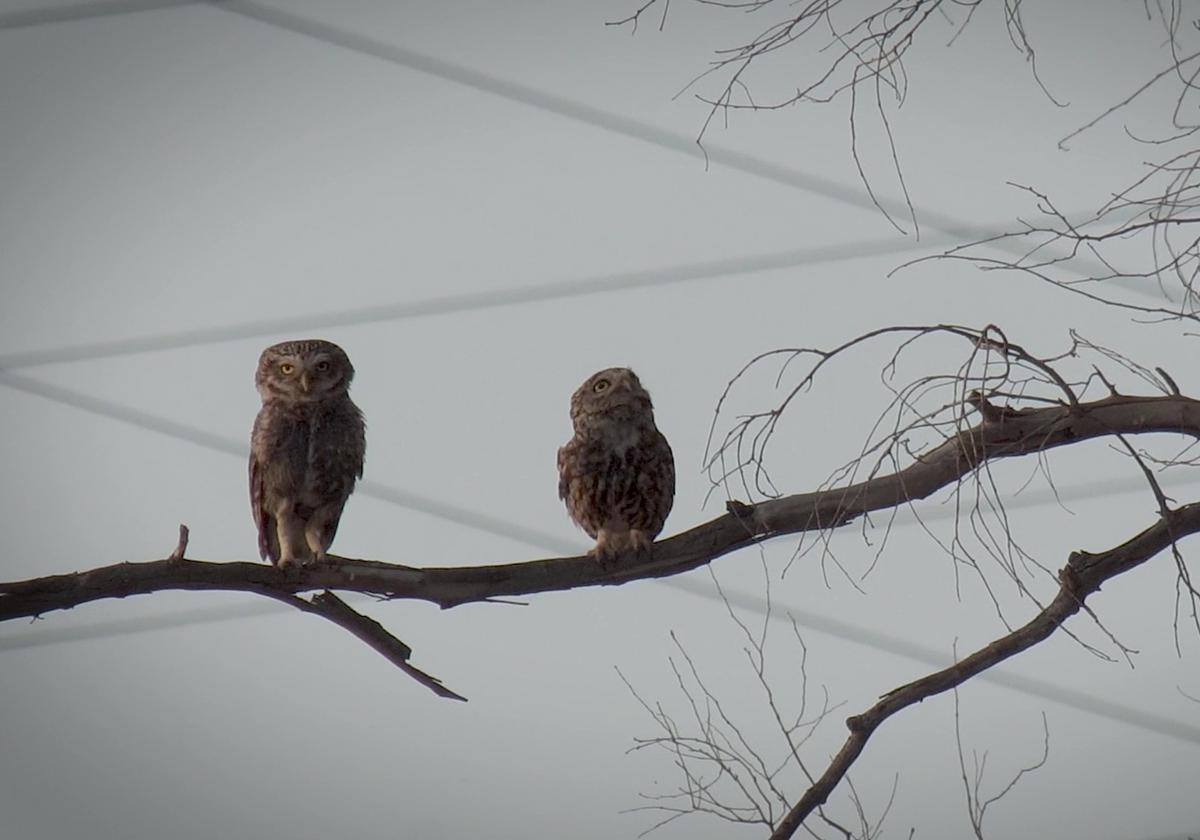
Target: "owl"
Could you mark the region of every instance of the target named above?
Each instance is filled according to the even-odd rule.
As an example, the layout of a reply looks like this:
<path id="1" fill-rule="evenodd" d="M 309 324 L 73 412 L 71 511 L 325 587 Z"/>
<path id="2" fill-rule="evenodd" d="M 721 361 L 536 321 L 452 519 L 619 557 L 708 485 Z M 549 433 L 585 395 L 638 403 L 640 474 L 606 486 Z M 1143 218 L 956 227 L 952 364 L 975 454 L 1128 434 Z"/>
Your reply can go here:
<path id="1" fill-rule="evenodd" d="M 590 553 L 604 565 L 628 550 L 646 551 L 662 529 L 672 506 L 675 487 L 674 459 L 670 446 L 655 424 L 651 399 L 634 372 L 626 368 L 609 368 L 591 375 L 573 395 L 569 407 L 575 435 L 558 451 L 559 495 L 565 502 L 570 518 L 597 542 Z"/>
<path id="2" fill-rule="evenodd" d="M 272 345 L 262 352 L 254 379 L 263 403 L 252 428 L 249 479 L 252 514 L 257 527 L 260 556 L 281 567 L 323 562 L 336 533 L 343 508 L 363 470 L 365 450 L 365 424 L 361 413 L 347 393 L 355 370 L 344 351 L 335 344 L 322 340 L 299 340 Z"/>

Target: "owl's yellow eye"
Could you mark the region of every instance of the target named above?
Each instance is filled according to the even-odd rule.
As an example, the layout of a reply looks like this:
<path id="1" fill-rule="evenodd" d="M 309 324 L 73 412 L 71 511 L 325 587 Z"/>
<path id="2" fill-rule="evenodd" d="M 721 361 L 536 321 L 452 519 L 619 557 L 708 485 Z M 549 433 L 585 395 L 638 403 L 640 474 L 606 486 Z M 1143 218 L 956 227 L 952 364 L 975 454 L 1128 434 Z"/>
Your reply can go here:
<path id="1" fill-rule="evenodd" d="M 594 392 L 598 393 L 602 392 L 606 390 L 610 387 L 610 382 L 606 379 L 601 379 L 596 382 L 593 387 Z"/>
<path id="2" fill-rule="evenodd" d="M 290 375 L 294 372 L 295 368 L 294 364 L 288 363 L 284 363 L 280 365 L 279 371 L 284 375 Z"/>
<path id="3" fill-rule="evenodd" d="M 330 364 L 327 360 L 316 363 L 315 369 L 319 372 L 327 372 L 330 368 Z"/>

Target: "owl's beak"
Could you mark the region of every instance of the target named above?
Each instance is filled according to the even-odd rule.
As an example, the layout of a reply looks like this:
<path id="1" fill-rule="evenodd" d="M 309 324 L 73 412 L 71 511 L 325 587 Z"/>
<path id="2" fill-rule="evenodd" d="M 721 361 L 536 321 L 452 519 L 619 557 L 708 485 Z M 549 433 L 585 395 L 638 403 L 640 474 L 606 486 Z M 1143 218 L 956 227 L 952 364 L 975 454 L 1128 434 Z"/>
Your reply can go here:
<path id="1" fill-rule="evenodd" d="M 302 372 L 299 381 L 300 388 L 303 393 L 308 394 L 310 390 L 310 379 L 307 372 Z"/>

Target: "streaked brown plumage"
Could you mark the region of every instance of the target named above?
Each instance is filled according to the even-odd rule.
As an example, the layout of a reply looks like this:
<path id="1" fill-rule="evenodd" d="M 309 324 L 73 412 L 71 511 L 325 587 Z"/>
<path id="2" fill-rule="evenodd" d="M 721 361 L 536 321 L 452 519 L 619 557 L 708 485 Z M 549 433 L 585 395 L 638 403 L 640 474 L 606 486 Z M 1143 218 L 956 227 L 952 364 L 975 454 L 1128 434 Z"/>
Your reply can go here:
<path id="1" fill-rule="evenodd" d="M 591 553 L 604 563 L 629 550 L 647 550 L 662 528 L 672 507 L 675 488 L 674 460 L 670 446 L 655 424 L 651 399 L 634 372 L 626 368 L 609 368 L 591 375 L 571 397 L 571 413 L 575 434 L 558 452 L 559 496 L 565 501 L 570 517 L 597 542 Z"/>
<path id="2" fill-rule="evenodd" d="M 345 503 L 362 473 L 365 450 L 365 426 L 362 415 L 347 393 L 355 371 L 345 352 L 335 344 L 321 340 L 288 341 L 268 347 L 260 356 L 255 381 L 263 402 L 253 426 L 249 464 L 250 496 L 261 556 L 279 566 L 323 562 L 334 538 Z"/>

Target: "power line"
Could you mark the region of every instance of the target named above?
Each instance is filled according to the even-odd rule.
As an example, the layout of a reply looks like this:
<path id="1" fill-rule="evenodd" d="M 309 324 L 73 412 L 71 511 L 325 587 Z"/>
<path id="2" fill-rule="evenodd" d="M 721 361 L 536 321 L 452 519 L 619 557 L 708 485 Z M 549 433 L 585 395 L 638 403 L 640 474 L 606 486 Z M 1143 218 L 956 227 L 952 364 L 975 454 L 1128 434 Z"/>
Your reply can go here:
<path id="1" fill-rule="evenodd" d="M 68 643 L 141 634 L 159 630 L 226 622 L 241 619 L 274 615 L 290 609 L 282 604 L 275 604 L 273 608 L 265 604 L 232 604 L 226 605 L 179 610 L 167 614 L 107 620 L 103 623 L 81 627 L 39 627 L 33 631 L 0 638 L 0 653 L 10 651 Z"/>
<path id="2" fill-rule="evenodd" d="M 1200 728 L 1122 704 L 1101 700 L 1087 693 L 1066 688 L 1050 682 L 1024 676 L 995 667 L 978 673 L 977 678 L 1025 694 L 1035 696 L 1096 715 L 1194 743 L 1200 744 Z M 772 613 L 772 617 L 782 619 L 793 617 L 798 624 L 812 630 L 860 645 L 874 648 L 940 669 L 954 664 L 954 659 L 942 651 L 859 626 L 831 617 L 786 607 L 782 616 Z M 722 588 L 732 606 L 761 613 L 763 609 L 761 600 L 752 595 Z M 710 598 L 712 593 L 693 580 L 680 579 L 677 588 Z"/>
<path id="3" fill-rule="evenodd" d="M 245 457 L 248 449 L 243 444 L 193 427 L 16 374 L 0 371 L 0 384 L 92 413 L 227 454 Z M 358 493 L 540 549 L 571 555 L 580 550 L 579 543 L 375 482 L 361 482 Z M 991 668 L 978 676 L 982 680 L 1127 724 L 1200 744 L 1200 729 L 1120 704 L 1098 700 L 1088 695 L 1047 682 Z M 786 614 L 808 629 L 940 668 L 952 662 L 942 652 L 819 614 L 788 607 Z M 188 614 L 116 621 L 111 635 L 125 635 L 168 627 L 207 623 L 273 613 L 263 608 L 225 606 Z M 45 639 L 8 640 L 0 645 L 0 651 L 108 636 L 105 625 L 71 631 L 65 629 Z M 711 600 L 722 597 L 700 583 L 683 577 L 653 582 Z M 752 595 L 726 590 L 725 597 L 736 607 L 764 614 L 764 602 Z"/>
<path id="4" fill-rule="evenodd" d="M 107 0 L 107 2 L 92 2 L 0 13 L 0 30 L 26 28 L 103 17 L 124 15 L 138 12 L 168 9 L 197 4 L 201 0 Z"/>
<path id="5" fill-rule="evenodd" d="M 266 617 L 292 613 L 292 608 L 272 601 L 264 601 L 256 597 L 253 603 L 239 603 L 174 610 L 170 613 L 108 620 L 102 623 L 80 627 L 40 627 L 36 630 L 0 638 L 0 653 L 60 644 L 142 634 L 154 631 L 228 622 L 244 619 Z M 378 600 L 360 593 L 348 593 L 338 596 L 349 603 L 358 603 Z"/>
<path id="6" fill-rule="evenodd" d="M 203 448 L 244 459 L 248 457 L 249 449 L 245 442 L 225 437 L 107 400 L 97 398 L 18 374 L 0 371 L 0 384 L 96 415 L 103 416 L 148 431 L 195 444 Z M 356 493 L 454 523 L 508 538 L 527 545 L 551 542 L 554 551 L 566 554 L 578 553 L 581 548 L 579 543 L 555 537 L 468 509 L 370 480 L 358 482 Z"/>
<path id="7" fill-rule="evenodd" d="M 924 243 L 889 238 L 611 274 L 556 283 L 446 296 L 423 301 L 354 308 L 331 314 L 264 320 L 217 328 L 203 328 L 135 338 L 12 353 L 0 356 L 0 370 L 208 344 L 248 337 L 321 327 L 352 325 L 475 310 L 742 274 L 935 247 L 983 235 L 981 231 L 961 226 L 953 218 L 921 211 L 944 234 Z M 361 36 L 282 11 L 239 0 L 213 0 L 208 4 L 284 30 L 412 69 L 691 156 L 702 154 L 695 142 L 682 135 L 402 48 Z M 868 195 L 835 182 L 736 152 L 710 146 L 707 157 L 726 166 L 865 209 L 876 209 Z M 121 0 L 117 2 L 76 5 L 0 15 L 0 29 L 190 5 L 190 0 Z M 888 212 L 900 212 L 902 206 L 893 201 Z"/>
<path id="8" fill-rule="evenodd" d="M 420 300 L 346 309 L 309 315 L 267 319 L 131 338 L 96 342 L 0 355 L 0 371 L 53 363 L 71 362 L 190 347 L 260 336 L 443 315 L 669 285 L 702 280 L 761 273 L 779 269 L 911 251 L 917 247 L 912 241 L 894 237 L 690 263 L 666 267 L 610 273 L 558 282 L 441 296 Z M 950 237 L 942 236 L 921 244 L 931 248 L 950 243 Z"/>
<path id="9" fill-rule="evenodd" d="M 892 217 L 909 215 L 908 203 L 849 187 L 839 182 L 716 145 L 701 145 L 695 137 L 666 130 L 654 125 L 454 63 L 249 0 L 206 0 L 211 7 L 359 54 L 372 57 L 632 139 L 638 140 L 698 159 L 871 212 L 882 210 Z M 917 209 L 914 204 L 912 212 L 927 226 L 962 242 L 991 238 L 995 232 L 961 224 L 958 217 L 927 209 Z M 1110 269 L 1093 260 L 1078 257 L 1063 269 L 1090 274 L 1109 274 Z M 1119 277 L 1109 282 L 1155 299 L 1161 296 L 1157 286 L 1148 287 Z M 1028 249 L 1015 240 L 993 239 L 987 244 L 995 249 L 1024 257 Z"/>
<path id="10" fill-rule="evenodd" d="M 879 209 L 866 191 L 850 188 L 835 181 L 717 146 L 700 146 L 695 138 L 495 76 L 286 11 L 243 0 L 196 0 L 210 6 L 288 32 L 400 66 L 611 132 L 808 192 L 872 212 Z M 0 16 L 0 28 L 24 27 L 87 18 L 88 4 L 76 4 L 55 15 L 55 10 L 37 10 Z M 97 17 L 191 4 L 184 2 L 127 1 L 97 4 Z M 961 239 L 971 231 L 952 217 L 932 214 L 933 226 Z M 880 206 L 893 215 L 908 213 L 907 205 L 893 199 L 880 198 Z"/>
<path id="11" fill-rule="evenodd" d="M 880 195 L 873 198 L 863 190 L 852 188 L 836 181 L 716 145 L 701 146 L 695 138 L 486 73 L 285 11 L 246 0 L 203 0 L 207 5 L 272 27 L 442 79 L 600 129 L 735 170 L 871 212 L 882 209 L 892 217 L 908 215 L 907 203 Z M 915 214 L 929 227 L 964 242 L 990 237 L 993 232 L 962 224 L 957 217 L 922 208 Z M 1017 240 L 991 240 L 990 247 L 1023 257 L 1026 250 Z M 1064 270 L 1081 270 L 1085 274 L 1108 271 L 1104 266 L 1078 257 Z M 1157 289 L 1118 278 L 1111 283 L 1147 296 L 1160 297 Z M 186 3 L 131 3 L 122 11 L 136 11 L 182 5 Z M 121 4 L 107 4 L 102 14 L 122 14 L 108 9 Z M 84 16 L 77 5 L 72 20 Z"/>
<path id="12" fill-rule="evenodd" d="M 831 199 L 850 206 L 876 212 L 880 209 L 865 191 L 850 188 L 838 182 L 718 146 L 701 147 L 695 138 L 518 83 L 279 9 L 244 0 L 196 0 L 210 6 L 291 33 L 410 69 L 613 133 L 641 141 Z M 60 14 L 38 10 L 0 16 L 0 28 L 12 28 L 86 18 L 87 3 L 66 7 Z M 96 15 L 111 15 L 190 4 L 183 2 L 131 2 L 98 3 Z M 951 217 L 932 213 L 933 226 L 961 239 L 972 231 Z M 905 203 L 882 197 L 879 204 L 892 215 L 908 213 Z"/>
<path id="13" fill-rule="evenodd" d="M 211 4 L 214 8 L 282 30 L 413 70 L 616 134 L 648 143 L 692 158 L 714 162 L 723 166 L 872 212 L 879 209 L 865 191 L 847 187 L 839 182 L 717 146 L 700 146 L 695 138 L 516 82 L 510 81 L 464 66 L 286 11 L 247 0 L 222 0 Z M 962 234 L 970 230 L 951 217 L 934 214 L 935 226 L 948 233 Z M 882 199 L 880 204 L 891 214 L 907 214 L 907 205 L 892 199 Z"/>

